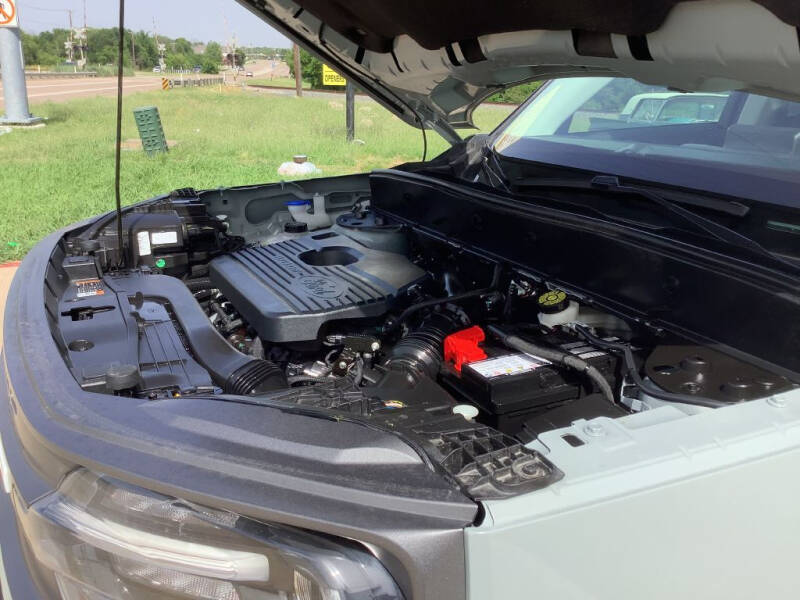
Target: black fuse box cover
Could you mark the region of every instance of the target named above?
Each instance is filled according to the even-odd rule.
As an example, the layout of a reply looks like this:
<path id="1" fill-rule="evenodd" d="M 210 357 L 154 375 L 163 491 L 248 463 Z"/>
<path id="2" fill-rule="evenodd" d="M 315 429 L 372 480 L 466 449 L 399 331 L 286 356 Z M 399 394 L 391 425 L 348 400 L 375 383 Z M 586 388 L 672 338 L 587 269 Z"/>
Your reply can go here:
<path id="1" fill-rule="evenodd" d="M 129 233 L 128 245 L 131 253 L 131 265 L 135 267 L 145 266 L 162 268 L 164 273 L 175 276 L 182 276 L 187 270 L 188 259 L 183 221 L 176 211 L 147 213 L 132 213 L 126 216 L 124 224 Z M 164 264 L 157 260 L 163 258 Z"/>

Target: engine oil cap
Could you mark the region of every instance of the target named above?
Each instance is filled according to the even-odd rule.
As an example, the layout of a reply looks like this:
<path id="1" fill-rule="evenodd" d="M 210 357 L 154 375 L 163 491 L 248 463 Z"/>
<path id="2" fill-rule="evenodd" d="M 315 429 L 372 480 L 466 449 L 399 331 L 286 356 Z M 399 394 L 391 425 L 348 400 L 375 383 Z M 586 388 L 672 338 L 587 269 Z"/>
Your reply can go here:
<path id="1" fill-rule="evenodd" d="M 549 290 L 538 297 L 537 302 L 540 312 L 548 314 L 558 313 L 568 308 L 569 304 L 567 294 L 561 290 Z"/>

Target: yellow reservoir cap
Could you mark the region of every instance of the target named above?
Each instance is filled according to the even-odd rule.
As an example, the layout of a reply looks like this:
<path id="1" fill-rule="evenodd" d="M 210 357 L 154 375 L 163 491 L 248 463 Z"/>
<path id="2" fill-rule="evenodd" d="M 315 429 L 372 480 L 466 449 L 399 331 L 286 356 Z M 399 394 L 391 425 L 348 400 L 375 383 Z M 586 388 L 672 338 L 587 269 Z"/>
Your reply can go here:
<path id="1" fill-rule="evenodd" d="M 540 311 L 549 314 L 559 312 L 566 309 L 569 305 L 567 294 L 561 290 L 549 290 L 539 296 L 537 301 Z"/>

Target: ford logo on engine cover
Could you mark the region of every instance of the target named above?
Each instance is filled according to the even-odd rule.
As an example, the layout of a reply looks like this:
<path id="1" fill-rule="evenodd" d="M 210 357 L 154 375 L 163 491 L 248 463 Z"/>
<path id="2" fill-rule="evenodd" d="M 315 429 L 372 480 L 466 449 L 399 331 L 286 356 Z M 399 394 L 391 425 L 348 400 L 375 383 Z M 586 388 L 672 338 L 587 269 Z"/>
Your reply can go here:
<path id="1" fill-rule="evenodd" d="M 340 296 L 344 293 L 345 289 L 341 282 L 337 280 L 323 276 L 308 276 L 298 279 L 297 284 L 310 294 L 317 297 L 324 298 L 335 298 Z"/>

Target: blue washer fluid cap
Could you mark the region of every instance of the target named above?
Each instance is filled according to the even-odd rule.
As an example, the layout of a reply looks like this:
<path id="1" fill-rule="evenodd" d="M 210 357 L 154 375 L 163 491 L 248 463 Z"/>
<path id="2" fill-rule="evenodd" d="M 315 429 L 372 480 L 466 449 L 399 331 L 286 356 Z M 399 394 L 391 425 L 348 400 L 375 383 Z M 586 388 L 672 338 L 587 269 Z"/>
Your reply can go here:
<path id="1" fill-rule="evenodd" d="M 292 200 L 286 202 L 286 206 L 294 206 L 311 205 L 313 201 L 309 200 Z"/>

